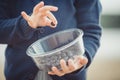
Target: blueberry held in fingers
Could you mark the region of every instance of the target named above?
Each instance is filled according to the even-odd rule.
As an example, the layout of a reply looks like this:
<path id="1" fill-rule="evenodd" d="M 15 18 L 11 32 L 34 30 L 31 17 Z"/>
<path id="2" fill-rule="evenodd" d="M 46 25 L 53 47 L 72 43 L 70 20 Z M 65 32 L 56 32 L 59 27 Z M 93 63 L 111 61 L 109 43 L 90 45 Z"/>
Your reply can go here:
<path id="1" fill-rule="evenodd" d="M 52 26 L 56 26 L 55 25 L 52 21 L 51 24 Z"/>

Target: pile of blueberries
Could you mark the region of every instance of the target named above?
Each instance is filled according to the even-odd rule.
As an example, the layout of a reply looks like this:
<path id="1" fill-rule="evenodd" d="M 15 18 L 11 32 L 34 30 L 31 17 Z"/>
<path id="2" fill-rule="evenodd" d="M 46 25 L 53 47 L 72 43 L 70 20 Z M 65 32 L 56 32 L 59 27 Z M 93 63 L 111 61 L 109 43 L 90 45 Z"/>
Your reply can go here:
<path id="1" fill-rule="evenodd" d="M 81 52 L 79 51 L 81 51 L 79 47 L 79 44 L 77 43 L 63 50 L 49 55 L 44 56 L 40 57 L 42 56 L 36 57 L 35 56 L 35 61 L 37 64 L 38 68 L 43 70 L 44 69 L 48 69 L 45 71 L 50 71 L 52 66 L 55 66 L 59 69 L 61 69 L 60 64 L 60 60 L 63 59 L 66 61 L 69 59 L 74 59 L 74 56 L 81 55 Z"/>

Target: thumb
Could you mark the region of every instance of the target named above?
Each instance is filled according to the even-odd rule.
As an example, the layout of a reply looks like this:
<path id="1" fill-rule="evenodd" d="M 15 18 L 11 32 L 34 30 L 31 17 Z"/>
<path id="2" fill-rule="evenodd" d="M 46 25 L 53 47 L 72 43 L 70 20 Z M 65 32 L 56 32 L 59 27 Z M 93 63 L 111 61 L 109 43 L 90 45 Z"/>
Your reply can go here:
<path id="1" fill-rule="evenodd" d="M 28 16 L 27 13 L 23 11 L 22 10 L 21 14 L 23 18 L 27 21 L 29 26 L 33 28 L 36 28 L 36 25 L 32 23 L 34 22 L 31 21 L 29 14 Z"/>

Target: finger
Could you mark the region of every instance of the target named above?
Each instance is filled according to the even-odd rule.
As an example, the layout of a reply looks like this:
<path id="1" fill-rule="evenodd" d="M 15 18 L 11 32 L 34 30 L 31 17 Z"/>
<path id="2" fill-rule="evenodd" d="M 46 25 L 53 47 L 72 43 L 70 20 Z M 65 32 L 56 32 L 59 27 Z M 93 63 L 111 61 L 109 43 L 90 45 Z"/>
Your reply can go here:
<path id="1" fill-rule="evenodd" d="M 47 17 L 45 17 L 45 21 L 44 21 L 46 25 L 44 26 L 50 26 L 51 28 L 55 28 L 56 26 L 51 25 L 52 21 Z"/>
<path id="2" fill-rule="evenodd" d="M 51 26 L 56 26 L 58 22 L 57 21 L 57 20 L 53 14 L 49 11 L 48 10 L 46 14 L 48 18 L 52 21 L 54 25 L 51 24 Z"/>
<path id="3" fill-rule="evenodd" d="M 48 72 L 49 75 L 55 75 L 55 73 L 51 71 L 52 72 Z"/>
<path id="4" fill-rule="evenodd" d="M 38 13 L 40 8 L 44 6 L 44 2 L 42 1 L 36 5 L 33 10 L 33 12 Z"/>
<path id="5" fill-rule="evenodd" d="M 33 27 L 31 28 L 36 28 L 36 24 L 33 24 L 33 23 L 30 18 L 30 16 L 25 13 L 27 12 L 22 11 L 21 14 L 24 19 L 28 22 L 29 26 Z"/>
<path id="6" fill-rule="evenodd" d="M 63 72 L 59 70 L 55 67 L 52 67 L 52 71 L 57 75 L 59 76 L 63 76 L 65 74 Z"/>
<path id="7" fill-rule="evenodd" d="M 54 28 L 54 26 L 51 26 L 51 21 L 52 22 L 48 17 L 45 17 L 45 22 L 46 26 L 50 26 L 52 28 Z"/>
<path id="8" fill-rule="evenodd" d="M 41 8 L 38 10 L 42 12 L 51 11 L 57 11 L 58 9 L 58 7 L 52 6 L 45 6 Z"/>
<path id="9" fill-rule="evenodd" d="M 80 63 L 83 61 L 82 60 L 82 56 L 75 56 L 74 61 L 74 63 L 76 70 L 82 67 L 84 65 Z"/>
<path id="10" fill-rule="evenodd" d="M 69 69 L 71 72 L 75 70 L 75 66 L 73 60 L 69 59 L 68 61 L 68 65 Z"/>
<path id="11" fill-rule="evenodd" d="M 29 22 L 30 15 L 29 17 L 29 14 L 28 16 L 26 12 L 22 11 L 21 14 L 24 19 Z"/>
<path id="12" fill-rule="evenodd" d="M 64 73 L 69 73 L 69 69 L 65 61 L 66 60 L 61 59 L 63 60 L 60 60 L 60 64 L 62 69 Z"/>
<path id="13" fill-rule="evenodd" d="M 88 60 L 86 57 L 82 56 L 80 63 L 83 65 L 87 64 Z"/>
<path id="14" fill-rule="evenodd" d="M 80 68 L 83 67 L 86 63 L 87 65 L 87 58 L 83 56 L 77 56 L 76 58 L 77 62 L 74 64 L 78 67 L 76 68 Z"/>

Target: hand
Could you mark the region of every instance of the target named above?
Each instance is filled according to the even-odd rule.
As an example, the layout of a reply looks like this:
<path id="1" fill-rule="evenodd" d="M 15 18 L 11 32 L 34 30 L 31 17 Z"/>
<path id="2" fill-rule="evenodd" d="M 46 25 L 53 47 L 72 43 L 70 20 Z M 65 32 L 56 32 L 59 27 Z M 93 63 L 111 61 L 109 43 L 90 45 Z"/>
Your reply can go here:
<path id="1" fill-rule="evenodd" d="M 60 60 L 60 63 L 62 70 L 57 69 L 56 67 L 52 67 L 52 71 L 48 72 L 48 74 L 53 75 L 55 75 L 62 76 L 66 74 L 71 73 L 81 68 L 86 64 L 87 64 L 88 60 L 86 57 L 82 56 L 76 56 L 74 60 L 70 59 L 68 60 L 68 64 L 64 61 L 66 60 L 61 59 L 63 60 Z"/>
<path id="2" fill-rule="evenodd" d="M 27 21 L 30 27 L 35 28 L 39 27 L 39 26 L 43 27 L 44 26 L 49 26 L 53 28 L 56 27 L 57 23 L 57 21 L 55 17 L 54 16 L 50 11 L 56 11 L 59 9 L 57 7 L 53 6 L 46 5 L 45 7 L 44 2 L 41 2 L 35 6 L 33 10 L 33 12 L 31 16 L 27 15 L 27 13 L 23 11 L 21 13 L 22 17 Z"/>

